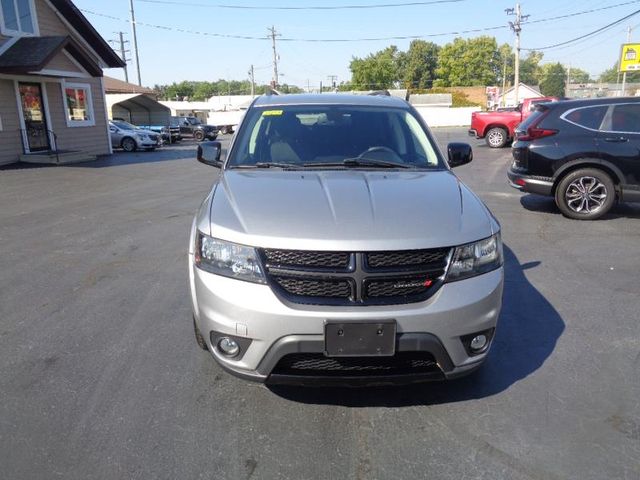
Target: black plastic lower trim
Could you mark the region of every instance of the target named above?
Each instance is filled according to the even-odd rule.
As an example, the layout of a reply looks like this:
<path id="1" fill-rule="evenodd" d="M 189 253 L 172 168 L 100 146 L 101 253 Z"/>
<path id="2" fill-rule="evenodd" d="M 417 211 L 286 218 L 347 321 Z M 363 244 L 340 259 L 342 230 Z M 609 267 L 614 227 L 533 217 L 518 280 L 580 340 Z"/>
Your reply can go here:
<path id="1" fill-rule="evenodd" d="M 409 374 L 401 375 L 379 376 L 343 377 L 318 376 L 273 374 L 268 377 L 266 383 L 270 385 L 283 385 L 312 386 L 325 387 L 329 386 L 344 387 L 378 386 L 393 385 L 402 385 L 432 381 L 442 381 L 446 379 L 442 372 L 427 372 L 429 373 Z"/>
<path id="2" fill-rule="evenodd" d="M 553 187 L 553 183 L 552 179 L 544 179 L 541 177 L 536 177 L 517 173 L 510 169 L 507 172 L 508 178 L 512 187 L 525 192 L 548 196 L 552 196 Z M 519 180 L 524 181 L 524 185 L 520 185 L 515 182 Z"/>

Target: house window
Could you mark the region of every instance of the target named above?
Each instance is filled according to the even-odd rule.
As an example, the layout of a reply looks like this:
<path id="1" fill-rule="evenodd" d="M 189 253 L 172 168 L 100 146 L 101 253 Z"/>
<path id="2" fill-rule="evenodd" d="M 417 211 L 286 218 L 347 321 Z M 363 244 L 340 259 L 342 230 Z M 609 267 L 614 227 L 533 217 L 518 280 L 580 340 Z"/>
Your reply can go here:
<path id="1" fill-rule="evenodd" d="M 30 35 L 35 33 L 35 20 L 33 4 L 33 0 L 0 0 L 0 25 L 2 33 L 11 34 L 19 34 Z"/>
<path id="2" fill-rule="evenodd" d="M 71 127 L 78 126 L 91 126 L 95 125 L 95 121 L 92 103 L 92 99 L 90 86 L 85 84 L 73 84 L 65 83 L 63 86 L 67 120 L 67 125 Z"/>

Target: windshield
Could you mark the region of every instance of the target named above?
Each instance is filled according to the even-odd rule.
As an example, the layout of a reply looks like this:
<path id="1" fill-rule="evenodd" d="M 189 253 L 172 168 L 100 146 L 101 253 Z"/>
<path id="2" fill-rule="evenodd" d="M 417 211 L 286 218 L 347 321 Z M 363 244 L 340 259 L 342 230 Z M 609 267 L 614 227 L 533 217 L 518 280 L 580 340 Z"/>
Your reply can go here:
<path id="1" fill-rule="evenodd" d="M 231 152 L 227 166 L 231 168 L 275 166 L 284 167 L 328 168 L 333 167 L 437 168 L 441 166 L 433 144 L 418 120 L 409 110 L 397 108 L 351 106 L 307 105 L 303 106 L 283 106 L 251 109 L 240 131 L 236 144 Z"/>
<path id="2" fill-rule="evenodd" d="M 113 124 L 117 127 L 121 129 L 128 130 L 132 130 L 137 129 L 137 127 L 127 122 L 123 121 L 112 121 Z"/>
<path id="3" fill-rule="evenodd" d="M 198 119 L 194 117 L 188 117 L 187 120 L 191 125 L 200 125 L 201 123 L 202 122 Z"/>

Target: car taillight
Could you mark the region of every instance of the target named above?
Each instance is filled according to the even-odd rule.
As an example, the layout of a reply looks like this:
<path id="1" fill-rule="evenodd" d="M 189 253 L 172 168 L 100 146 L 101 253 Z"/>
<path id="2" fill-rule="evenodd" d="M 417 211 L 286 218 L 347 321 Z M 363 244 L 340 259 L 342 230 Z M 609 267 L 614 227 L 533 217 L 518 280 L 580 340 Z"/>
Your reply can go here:
<path id="1" fill-rule="evenodd" d="M 559 131 L 552 129 L 546 129 L 534 127 L 530 127 L 524 132 L 519 132 L 515 135 L 517 140 L 529 141 L 554 135 Z"/>

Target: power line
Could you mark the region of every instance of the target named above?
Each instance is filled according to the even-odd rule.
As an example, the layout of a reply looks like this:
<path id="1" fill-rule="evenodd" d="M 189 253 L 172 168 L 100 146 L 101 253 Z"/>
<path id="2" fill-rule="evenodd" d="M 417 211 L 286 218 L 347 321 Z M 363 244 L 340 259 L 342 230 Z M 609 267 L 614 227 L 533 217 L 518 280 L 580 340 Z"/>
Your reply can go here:
<path id="1" fill-rule="evenodd" d="M 193 3 L 189 3 L 177 1 L 165 0 L 137 0 L 140 2 L 158 4 L 163 4 L 198 7 L 229 9 L 256 10 L 332 10 L 355 9 L 365 9 L 392 8 L 412 6 L 422 6 L 440 4 L 458 3 L 468 0 L 441 0 L 419 1 L 390 4 L 350 5 L 332 6 L 248 6 L 221 4 L 216 5 L 212 4 Z"/>
<path id="2" fill-rule="evenodd" d="M 602 27 L 591 32 L 580 36 L 573 39 L 551 45 L 543 47 L 532 48 L 524 49 L 525 50 L 535 50 L 537 51 L 550 49 L 555 48 L 579 41 L 598 34 L 603 32 L 608 29 L 623 22 L 628 19 L 640 13 L 640 9 L 630 14 Z"/>
<path id="3" fill-rule="evenodd" d="M 412 40 L 475 33 L 479 33 L 505 29 L 510 28 L 506 25 L 497 25 L 494 26 L 430 34 L 380 37 L 348 38 L 322 38 L 316 39 L 283 37 L 279 38 L 280 41 L 287 42 L 330 43 L 341 43 L 375 41 Z M 206 32 L 136 21 L 136 25 L 181 33 L 185 33 L 219 38 L 223 38 L 247 40 L 270 40 L 271 36 L 260 36 L 236 34 L 226 34 Z M 640 3 L 640 0 L 634 0 L 613 5 L 577 12 L 570 14 L 522 22 L 523 25 L 546 22 L 593 13 L 618 7 L 627 5 Z M 124 19 L 114 16 L 85 9 L 80 9 L 83 13 L 109 19 L 128 23 L 130 20 Z M 181 6 L 186 4 L 179 3 Z"/>

